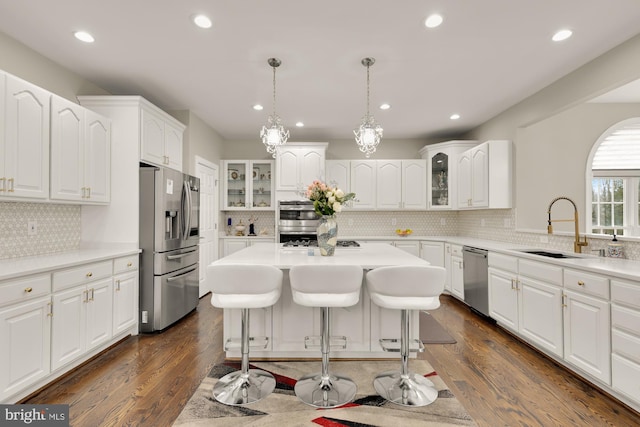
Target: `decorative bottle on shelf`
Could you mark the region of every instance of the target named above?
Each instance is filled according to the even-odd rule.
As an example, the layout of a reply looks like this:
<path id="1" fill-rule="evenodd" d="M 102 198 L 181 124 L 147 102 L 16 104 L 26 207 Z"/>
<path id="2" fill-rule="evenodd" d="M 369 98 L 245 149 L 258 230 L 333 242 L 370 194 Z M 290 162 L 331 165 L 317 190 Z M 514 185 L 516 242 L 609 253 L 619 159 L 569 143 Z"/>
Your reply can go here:
<path id="1" fill-rule="evenodd" d="M 614 233 L 612 241 L 608 244 L 607 249 L 607 256 L 611 257 L 620 258 L 624 258 L 624 250 L 623 246 L 617 239 L 615 234 Z"/>

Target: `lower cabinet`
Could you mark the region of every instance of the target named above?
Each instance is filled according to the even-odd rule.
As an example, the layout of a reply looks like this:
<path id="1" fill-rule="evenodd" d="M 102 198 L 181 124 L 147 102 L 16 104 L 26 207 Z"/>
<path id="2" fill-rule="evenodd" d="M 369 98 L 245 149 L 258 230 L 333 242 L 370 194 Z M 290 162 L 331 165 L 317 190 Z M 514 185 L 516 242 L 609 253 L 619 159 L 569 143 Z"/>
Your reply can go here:
<path id="1" fill-rule="evenodd" d="M 452 295 L 461 300 L 464 301 L 464 285 L 463 268 L 462 247 L 457 245 L 452 245 L 451 250 L 452 250 L 451 259 L 451 273 L 450 277 L 451 291 Z"/>
<path id="2" fill-rule="evenodd" d="M 258 352 L 261 350 L 269 351 L 273 348 L 272 329 L 272 307 L 249 309 L 249 328 L 250 337 L 255 339 L 256 342 L 263 338 L 268 338 L 267 346 L 264 348 L 259 348 L 251 349 L 250 353 Z M 242 326 L 242 310 L 238 309 L 225 309 L 223 321 L 224 333 L 223 331 L 225 347 L 229 339 L 235 342 L 236 348 L 228 350 L 240 354 L 240 349 Z"/>
<path id="3" fill-rule="evenodd" d="M 393 241 L 389 243 L 404 251 L 416 256 L 420 256 L 420 241 Z"/>
<path id="4" fill-rule="evenodd" d="M 616 391 L 640 405 L 640 283 L 611 279 L 611 341 L 612 345 L 611 364 L 612 373 L 611 386 Z"/>
<path id="5" fill-rule="evenodd" d="M 526 277 L 520 276 L 518 281 L 519 301 L 519 332 L 531 343 L 559 357 L 563 357 L 563 323 L 562 300 L 562 291 L 560 287 Z"/>
<path id="6" fill-rule="evenodd" d="M 133 326 L 137 325 L 138 315 L 137 307 L 139 283 L 138 272 L 125 273 L 113 277 L 113 334 L 116 335 L 127 330 Z"/>
<path id="7" fill-rule="evenodd" d="M 5 398 L 18 392 L 50 374 L 50 349 L 51 337 L 50 296 L 34 299 L 0 310 L 0 339 L 3 344 L 0 353 L 0 401 L 4 402 Z"/>
<path id="8" fill-rule="evenodd" d="M 247 237 L 245 238 L 227 238 L 221 239 L 221 257 L 227 256 L 233 253 L 248 247 L 256 243 L 274 243 L 276 238 L 252 237 Z"/>

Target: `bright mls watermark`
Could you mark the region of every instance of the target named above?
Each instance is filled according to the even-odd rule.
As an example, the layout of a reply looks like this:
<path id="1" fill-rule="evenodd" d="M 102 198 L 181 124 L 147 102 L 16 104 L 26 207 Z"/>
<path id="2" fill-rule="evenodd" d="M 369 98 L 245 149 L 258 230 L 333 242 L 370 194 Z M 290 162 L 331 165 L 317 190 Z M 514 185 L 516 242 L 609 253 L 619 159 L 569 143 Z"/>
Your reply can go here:
<path id="1" fill-rule="evenodd" d="M 17 404 L 0 404 L 0 426 L 26 426 L 49 427 L 69 427 L 69 405 L 65 404 L 41 405 Z"/>

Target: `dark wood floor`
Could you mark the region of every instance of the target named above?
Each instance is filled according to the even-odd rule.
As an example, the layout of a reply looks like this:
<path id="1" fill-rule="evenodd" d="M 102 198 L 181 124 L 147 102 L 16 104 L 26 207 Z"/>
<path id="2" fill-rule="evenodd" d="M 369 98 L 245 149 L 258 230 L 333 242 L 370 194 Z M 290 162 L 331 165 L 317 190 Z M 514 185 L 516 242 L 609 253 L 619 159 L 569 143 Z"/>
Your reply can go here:
<path id="1" fill-rule="evenodd" d="M 640 426 L 640 416 L 587 384 L 515 339 L 499 328 L 478 317 L 451 297 L 442 296 L 442 307 L 431 314 L 457 339 L 457 344 L 429 345 L 421 356 L 431 363 L 479 426 Z M 224 359 L 222 348 L 222 311 L 210 306 L 210 294 L 202 298 L 196 312 L 162 334 L 131 337 L 30 398 L 23 403 L 70 403 L 71 426 L 170 426 L 211 367 Z"/>

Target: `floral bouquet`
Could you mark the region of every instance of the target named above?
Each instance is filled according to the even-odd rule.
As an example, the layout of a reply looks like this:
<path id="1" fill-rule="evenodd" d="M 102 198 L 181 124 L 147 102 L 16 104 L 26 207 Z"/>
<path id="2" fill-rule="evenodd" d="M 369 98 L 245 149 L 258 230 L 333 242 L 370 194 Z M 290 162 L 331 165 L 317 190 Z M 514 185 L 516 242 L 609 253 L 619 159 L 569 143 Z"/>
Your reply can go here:
<path id="1" fill-rule="evenodd" d="M 336 187 L 332 187 L 318 180 L 314 180 L 308 187 L 306 191 L 306 197 L 314 203 L 314 209 L 317 214 L 323 216 L 332 216 L 336 213 L 341 212 L 344 203 L 355 198 L 355 193 L 349 193 L 345 194 L 342 190 Z"/>

